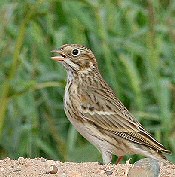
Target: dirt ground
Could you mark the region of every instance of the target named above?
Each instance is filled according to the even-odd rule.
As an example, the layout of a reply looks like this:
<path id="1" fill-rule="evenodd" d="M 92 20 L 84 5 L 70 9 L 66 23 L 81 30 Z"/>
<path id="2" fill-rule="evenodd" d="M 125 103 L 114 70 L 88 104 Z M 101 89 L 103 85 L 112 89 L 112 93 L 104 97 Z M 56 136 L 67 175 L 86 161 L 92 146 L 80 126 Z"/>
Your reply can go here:
<path id="1" fill-rule="evenodd" d="M 43 158 L 27 159 L 21 157 L 17 160 L 12 160 L 9 158 L 3 159 L 5 160 L 0 160 L 0 177 L 24 177 L 28 176 L 51 177 L 126 177 L 128 173 L 133 167 L 133 165 L 129 164 L 129 161 L 126 162 L 126 164 L 110 165 L 100 165 L 96 162 L 82 163 L 77 163 L 69 162 L 63 163 L 59 161 L 48 160 Z M 175 177 L 175 165 L 162 165 L 161 163 L 160 168 L 160 177 Z M 147 177 L 151 177 L 151 175 L 147 175 Z M 139 171 L 135 170 L 137 171 L 133 173 L 137 173 Z M 133 177 L 137 176 L 138 175 L 134 175 Z M 144 175 L 141 176 L 144 177 Z"/>

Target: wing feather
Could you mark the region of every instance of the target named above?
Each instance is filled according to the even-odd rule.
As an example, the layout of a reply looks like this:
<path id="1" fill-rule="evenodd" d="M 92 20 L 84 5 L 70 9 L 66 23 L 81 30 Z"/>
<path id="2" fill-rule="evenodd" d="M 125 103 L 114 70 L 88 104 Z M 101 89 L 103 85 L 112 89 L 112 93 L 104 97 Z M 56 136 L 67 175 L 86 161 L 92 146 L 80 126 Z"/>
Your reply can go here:
<path id="1" fill-rule="evenodd" d="M 82 115 L 85 119 L 91 122 L 100 128 L 103 132 L 113 133 L 113 135 L 122 137 L 123 138 L 129 141 L 148 146 L 149 147 L 161 152 L 170 153 L 170 151 L 166 150 L 164 146 L 154 139 L 142 126 L 136 119 L 135 117 L 131 115 L 127 109 L 124 106 L 115 96 L 112 91 L 108 90 L 104 93 L 104 90 L 96 90 L 92 88 L 85 90 L 88 96 L 82 100 L 80 100 L 80 106 L 79 108 Z M 93 100 L 90 96 L 95 94 L 96 96 L 97 97 Z"/>

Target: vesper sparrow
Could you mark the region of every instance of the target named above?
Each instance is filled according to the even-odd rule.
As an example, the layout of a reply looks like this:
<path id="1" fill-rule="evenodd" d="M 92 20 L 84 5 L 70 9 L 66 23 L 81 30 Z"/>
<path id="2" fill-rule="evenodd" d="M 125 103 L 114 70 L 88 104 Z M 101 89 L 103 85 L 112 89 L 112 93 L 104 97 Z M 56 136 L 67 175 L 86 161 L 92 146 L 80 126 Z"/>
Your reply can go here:
<path id="1" fill-rule="evenodd" d="M 112 154 L 119 156 L 120 161 L 124 155 L 131 154 L 139 154 L 159 160 L 167 159 L 162 153 L 171 153 L 165 147 L 153 138 L 142 126 L 136 119 L 126 108 L 116 96 L 112 90 L 104 80 L 99 71 L 96 59 L 91 50 L 83 46 L 76 44 L 66 44 L 62 46 L 60 50 L 52 50 L 60 56 L 51 57 L 52 59 L 63 64 L 68 74 L 67 83 L 65 90 L 64 106 L 67 117 L 81 135 L 85 137 L 89 141 L 102 153 L 103 163 L 110 163 L 112 159 Z"/>

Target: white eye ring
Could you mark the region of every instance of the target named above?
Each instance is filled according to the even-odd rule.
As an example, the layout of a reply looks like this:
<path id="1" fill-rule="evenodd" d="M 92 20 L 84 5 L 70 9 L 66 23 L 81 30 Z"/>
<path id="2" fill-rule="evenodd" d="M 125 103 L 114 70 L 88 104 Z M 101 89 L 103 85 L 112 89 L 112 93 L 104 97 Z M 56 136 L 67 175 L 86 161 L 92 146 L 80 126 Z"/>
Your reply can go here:
<path id="1" fill-rule="evenodd" d="M 78 49 L 73 49 L 72 51 L 72 55 L 75 56 L 81 55 L 80 54 L 80 50 Z"/>

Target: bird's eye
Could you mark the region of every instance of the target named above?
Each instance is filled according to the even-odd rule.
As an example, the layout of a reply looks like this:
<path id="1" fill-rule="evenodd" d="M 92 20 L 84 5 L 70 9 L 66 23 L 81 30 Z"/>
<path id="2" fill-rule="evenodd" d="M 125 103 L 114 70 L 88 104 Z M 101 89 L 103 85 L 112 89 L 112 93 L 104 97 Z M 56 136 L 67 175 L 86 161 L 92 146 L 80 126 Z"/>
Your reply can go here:
<path id="1" fill-rule="evenodd" d="M 72 54 L 74 56 L 78 56 L 80 54 L 80 50 L 78 49 L 73 49 Z"/>

